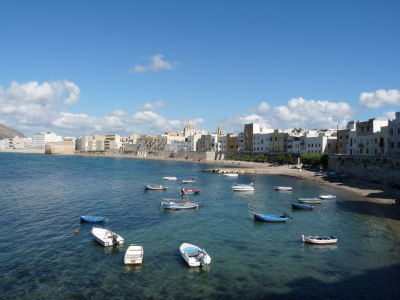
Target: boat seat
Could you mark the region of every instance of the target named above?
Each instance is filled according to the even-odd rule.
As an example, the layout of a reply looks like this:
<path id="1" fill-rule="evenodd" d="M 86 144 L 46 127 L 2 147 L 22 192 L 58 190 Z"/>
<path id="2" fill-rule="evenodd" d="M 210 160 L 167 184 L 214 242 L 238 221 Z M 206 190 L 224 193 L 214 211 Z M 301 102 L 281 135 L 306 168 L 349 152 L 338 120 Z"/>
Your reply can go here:
<path id="1" fill-rule="evenodd" d="M 187 253 L 189 257 L 191 257 L 196 256 L 201 254 L 201 252 L 195 252 L 193 253 Z"/>

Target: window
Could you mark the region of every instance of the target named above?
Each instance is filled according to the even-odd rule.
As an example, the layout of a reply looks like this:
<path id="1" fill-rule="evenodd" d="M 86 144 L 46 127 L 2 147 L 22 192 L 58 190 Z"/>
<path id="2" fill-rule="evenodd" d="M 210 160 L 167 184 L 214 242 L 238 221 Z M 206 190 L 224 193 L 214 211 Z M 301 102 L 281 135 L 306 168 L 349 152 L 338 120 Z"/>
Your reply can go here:
<path id="1" fill-rule="evenodd" d="M 391 148 L 394 148 L 394 142 L 391 142 Z"/>
<path id="2" fill-rule="evenodd" d="M 366 131 L 369 131 L 369 126 L 367 126 L 366 129 Z"/>
<path id="3" fill-rule="evenodd" d="M 321 147 L 321 144 L 319 142 L 319 147 Z"/>
<path id="4" fill-rule="evenodd" d="M 312 143 L 311 146 L 312 147 L 314 147 Z"/>
<path id="5" fill-rule="evenodd" d="M 366 154 L 369 154 L 369 148 L 366 148 Z"/>
<path id="6" fill-rule="evenodd" d="M 342 139 L 342 136 L 340 134 L 340 139 Z"/>
<path id="7" fill-rule="evenodd" d="M 263 151 L 263 147 L 261 147 L 261 151 Z"/>
<path id="8" fill-rule="evenodd" d="M 350 138 L 348 137 L 350 136 L 346 135 L 346 139 Z"/>
<path id="9" fill-rule="evenodd" d="M 375 149 L 375 156 L 377 153 L 377 149 Z"/>
<path id="10" fill-rule="evenodd" d="M 375 143 L 377 143 L 377 138 L 375 138 Z"/>
<path id="11" fill-rule="evenodd" d="M 342 143 L 340 143 L 340 148 L 342 148 Z"/>
<path id="12" fill-rule="evenodd" d="M 277 141 L 277 137 L 275 137 L 275 141 Z"/>
<path id="13" fill-rule="evenodd" d="M 308 144 L 308 147 L 310 147 L 310 144 Z"/>
<path id="14" fill-rule="evenodd" d="M 328 143 L 328 149 L 330 149 L 330 143 Z"/>
<path id="15" fill-rule="evenodd" d="M 361 132 L 364 132 L 364 127 L 361 127 Z"/>
<path id="16" fill-rule="evenodd" d="M 398 142 L 398 144 L 397 148 L 400 148 L 400 142 Z"/>

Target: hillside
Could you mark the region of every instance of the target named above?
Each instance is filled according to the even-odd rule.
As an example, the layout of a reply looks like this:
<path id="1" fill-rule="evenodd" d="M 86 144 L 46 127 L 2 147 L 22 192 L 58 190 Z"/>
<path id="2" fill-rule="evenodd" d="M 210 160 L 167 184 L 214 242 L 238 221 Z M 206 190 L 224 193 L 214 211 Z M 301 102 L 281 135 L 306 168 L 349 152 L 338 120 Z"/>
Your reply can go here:
<path id="1" fill-rule="evenodd" d="M 0 124 L 0 140 L 3 139 L 9 138 L 13 138 L 17 136 L 20 137 L 25 137 L 25 135 L 17 130 L 2 124 Z"/>

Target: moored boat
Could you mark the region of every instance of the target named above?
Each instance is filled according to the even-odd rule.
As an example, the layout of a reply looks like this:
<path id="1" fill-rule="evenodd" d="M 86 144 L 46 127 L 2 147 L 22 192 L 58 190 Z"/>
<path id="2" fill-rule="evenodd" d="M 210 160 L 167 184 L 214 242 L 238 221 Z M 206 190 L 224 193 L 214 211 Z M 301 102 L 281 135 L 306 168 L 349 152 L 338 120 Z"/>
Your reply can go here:
<path id="1" fill-rule="evenodd" d="M 177 180 L 177 177 L 163 177 L 164 180 Z"/>
<path id="2" fill-rule="evenodd" d="M 224 173 L 223 176 L 228 177 L 238 177 L 238 174 L 232 173 Z"/>
<path id="3" fill-rule="evenodd" d="M 150 184 L 148 185 L 143 185 L 146 190 L 167 190 L 168 188 L 169 187 L 165 187 L 161 185 Z"/>
<path id="4" fill-rule="evenodd" d="M 181 202 L 167 201 L 163 201 L 159 204 L 165 209 L 179 210 L 190 209 L 198 208 L 198 206 L 199 206 L 197 202 L 189 202 L 191 201 L 185 202 Z"/>
<path id="5" fill-rule="evenodd" d="M 202 191 L 199 189 L 186 189 L 188 190 L 182 189 L 180 192 L 181 195 L 187 195 L 198 194 Z"/>
<path id="6" fill-rule="evenodd" d="M 309 209 L 314 210 L 314 205 L 310 205 L 298 204 L 291 204 L 292 208 L 295 209 Z"/>
<path id="7" fill-rule="evenodd" d="M 284 214 L 282 216 L 274 215 L 261 214 L 255 213 L 253 212 L 254 219 L 257 220 L 268 222 L 286 222 L 288 218 L 289 218 L 293 219 L 286 213 L 282 213 Z"/>
<path id="8" fill-rule="evenodd" d="M 302 238 L 304 243 L 321 244 L 332 244 L 337 242 L 337 238 L 333 236 L 306 236 L 302 235 Z"/>
<path id="9" fill-rule="evenodd" d="M 187 183 L 194 183 L 195 181 L 195 179 L 191 179 L 193 180 L 182 180 L 182 182 L 186 184 Z"/>
<path id="10" fill-rule="evenodd" d="M 301 203 L 307 203 L 320 204 L 322 202 L 321 199 L 315 198 L 300 198 L 297 200 Z"/>
<path id="11" fill-rule="evenodd" d="M 93 226 L 91 233 L 94 237 L 96 241 L 97 241 L 104 246 L 116 246 L 120 245 L 124 243 L 124 239 L 113 231 L 104 228 Z"/>
<path id="12" fill-rule="evenodd" d="M 274 186 L 275 191 L 276 190 L 291 191 L 292 189 L 292 187 L 288 187 L 278 186 Z"/>
<path id="13" fill-rule="evenodd" d="M 182 256 L 191 268 L 192 267 L 199 267 L 201 266 L 206 267 L 210 264 L 211 260 L 211 257 L 207 254 L 205 250 L 200 248 L 197 246 L 191 244 L 185 243 L 183 243 L 180 247 L 180 251 Z"/>
<path id="14" fill-rule="evenodd" d="M 139 245 L 135 245 L 131 244 L 128 248 L 125 254 L 124 261 L 125 265 L 142 265 L 143 261 L 143 256 L 144 254 L 143 247 Z"/>
<path id="15" fill-rule="evenodd" d="M 235 185 L 231 186 L 232 190 L 235 191 L 254 191 L 254 187 L 253 184 L 249 185 L 245 185 L 244 183 L 243 185 L 237 184 L 233 184 Z"/>
<path id="16" fill-rule="evenodd" d="M 105 221 L 105 217 L 95 216 L 80 216 L 80 221 L 95 223 L 96 222 L 101 222 Z"/>
<path id="17" fill-rule="evenodd" d="M 333 195 L 320 195 L 319 198 L 322 199 L 334 199 L 337 197 Z"/>
<path id="18" fill-rule="evenodd" d="M 315 174 L 314 172 L 315 176 L 322 176 L 325 174 L 322 172 L 315 172 Z"/>

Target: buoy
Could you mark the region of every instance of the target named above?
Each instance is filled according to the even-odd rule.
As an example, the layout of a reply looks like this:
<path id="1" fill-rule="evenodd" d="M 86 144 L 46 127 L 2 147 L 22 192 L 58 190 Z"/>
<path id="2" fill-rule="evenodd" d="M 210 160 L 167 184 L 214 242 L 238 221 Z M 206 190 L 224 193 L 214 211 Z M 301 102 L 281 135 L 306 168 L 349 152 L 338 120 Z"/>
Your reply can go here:
<path id="1" fill-rule="evenodd" d="M 57 197 L 56 195 L 55 197 Z"/>
<path id="2" fill-rule="evenodd" d="M 79 232 L 79 230 L 75 230 L 75 231 L 76 236 Z"/>

